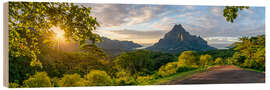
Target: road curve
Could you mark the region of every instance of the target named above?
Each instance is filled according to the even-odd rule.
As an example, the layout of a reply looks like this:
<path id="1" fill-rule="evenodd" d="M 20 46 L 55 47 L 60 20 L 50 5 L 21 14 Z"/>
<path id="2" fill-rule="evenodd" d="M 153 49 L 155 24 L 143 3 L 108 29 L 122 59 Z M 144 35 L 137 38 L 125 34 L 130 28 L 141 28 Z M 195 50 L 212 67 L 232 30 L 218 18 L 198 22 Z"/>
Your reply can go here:
<path id="1" fill-rule="evenodd" d="M 207 71 L 195 74 L 190 77 L 183 80 L 173 80 L 169 83 L 166 84 L 169 84 L 173 85 L 180 84 L 217 84 L 234 83 L 265 83 L 265 73 L 256 72 L 254 71 L 245 70 L 235 66 L 231 65 L 225 65 L 221 66 L 216 66 L 208 69 Z"/>

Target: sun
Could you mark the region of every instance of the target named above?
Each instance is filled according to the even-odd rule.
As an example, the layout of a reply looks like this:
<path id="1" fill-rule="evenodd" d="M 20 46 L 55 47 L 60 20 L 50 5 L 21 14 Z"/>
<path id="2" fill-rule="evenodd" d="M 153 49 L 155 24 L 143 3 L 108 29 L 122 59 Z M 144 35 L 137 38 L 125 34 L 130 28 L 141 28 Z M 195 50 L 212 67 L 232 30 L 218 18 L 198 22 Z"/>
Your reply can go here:
<path id="1" fill-rule="evenodd" d="M 60 30 L 56 32 L 56 36 L 58 39 L 62 39 L 64 36 L 64 31 L 62 30 Z"/>
<path id="2" fill-rule="evenodd" d="M 65 34 L 64 30 L 61 30 L 60 27 L 53 27 L 52 29 L 56 35 L 56 39 L 63 39 L 64 38 L 64 34 Z"/>

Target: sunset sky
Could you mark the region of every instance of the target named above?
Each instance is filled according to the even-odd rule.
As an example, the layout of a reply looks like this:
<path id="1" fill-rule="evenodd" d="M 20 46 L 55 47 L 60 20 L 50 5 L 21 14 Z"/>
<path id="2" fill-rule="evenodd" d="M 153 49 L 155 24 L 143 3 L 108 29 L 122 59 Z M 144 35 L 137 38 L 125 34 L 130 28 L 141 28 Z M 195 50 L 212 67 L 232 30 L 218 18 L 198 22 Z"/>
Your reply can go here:
<path id="1" fill-rule="evenodd" d="M 223 14 L 222 10 L 226 7 L 222 6 L 194 6 L 172 5 L 138 5 L 134 4 L 132 5 L 128 4 L 122 5 L 124 4 L 86 4 L 82 4 L 83 5 L 92 8 L 92 15 L 98 19 L 96 20 L 100 23 L 101 27 L 98 28 L 97 32 L 101 35 L 112 39 L 133 41 L 140 44 L 145 45 L 150 45 L 156 43 L 167 32 L 172 28 L 174 24 L 182 24 L 187 31 L 194 35 L 199 35 L 209 42 L 207 43 L 213 45 L 215 44 L 226 45 L 230 44 L 236 41 L 238 37 L 247 36 L 253 36 L 263 34 L 265 33 L 265 7 L 252 7 L 247 10 L 240 11 L 240 14 L 234 23 L 226 22 L 225 18 L 222 16 Z"/>

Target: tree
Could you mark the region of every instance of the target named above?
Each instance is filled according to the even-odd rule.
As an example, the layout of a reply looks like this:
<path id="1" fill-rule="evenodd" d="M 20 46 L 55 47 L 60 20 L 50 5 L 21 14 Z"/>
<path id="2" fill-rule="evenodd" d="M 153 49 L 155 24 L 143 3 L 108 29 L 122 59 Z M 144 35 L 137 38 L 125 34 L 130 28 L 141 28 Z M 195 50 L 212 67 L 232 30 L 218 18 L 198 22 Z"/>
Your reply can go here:
<path id="1" fill-rule="evenodd" d="M 49 77 L 48 77 L 46 72 L 36 72 L 36 74 L 32 76 L 30 76 L 30 78 L 24 81 L 24 86 L 29 87 L 51 87 L 52 85 Z"/>
<path id="2" fill-rule="evenodd" d="M 207 54 L 205 55 L 201 55 L 200 58 L 200 66 L 204 69 L 210 64 L 212 63 L 212 56 Z"/>
<path id="3" fill-rule="evenodd" d="M 214 63 L 218 65 L 224 65 L 225 63 L 221 57 L 217 57 L 219 58 L 216 58 Z"/>
<path id="4" fill-rule="evenodd" d="M 31 66 L 42 66 L 37 57 L 38 54 L 40 54 L 40 48 L 42 44 L 38 42 L 47 41 L 40 37 L 53 32 L 50 27 L 56 26 L 61 28 L 65 33 L 65 37 L 68 39 L 72 39 L 80 42 L 80 45 L 85 44 L 86 40 L 90 40 L 95 43 L 95 42 L 100 40 L 100 37 L 92 32 L 92 31 L 96 29 L 99 25 L 95 18 L 90 15 L 91 8 L 89 8 L 82 6 L 75 5 L 72 3 L 65 3 L 43 2 L 9 2 L 9 20 L 8 24 L 9 30 L 9 51 L 10 55 L 15 57 L 22 56 L 27 56 L 31 58 Z"/>
<path id="5" fill-rule="evenodd" d="M 65 87 L 71 87 L 80 86 L 84 86 L 85 85 L 84 82 L 83 78 L 81 78 L 79 74 L 75 73 L 76 74 L 65 74 L 64 77 L 61 78 L 58 82 L 58 86 Z"/>
<path id="6" fill-rule="evenodd" d="M 161 66 L 166 64 L 170 62 L 173 62 L 178 60 L 178 56 L 177 56 L 173 54 L 168 53 L 156 52 L 151 52 L 151 59 L 153 60 L 154 64 L 154 70 L 158 70 Z"/>
<path id="7" fill-rule="evenodd" d="M 22 85 L 24 80 L 28 79 L 30 75 L 36 74 L 35 73 L 36 71 L 40 71 L 41 68 L 36 66 L 34 67 L 30 66 L 31 61 L 27 60 L 31 58 L 21 56 L 17 57 L 9 56 L 9 63 L 8 67 L 9 66 L 8 70 L 9 74 L 9 82 L 18 83 L 16 84 Z"/>
<path id="8" fill-rule="evenodd" d="M 235 45 L 234 50 L 238 52 L 235 52 L 232 58 L 234 62 L 233 64 L 238 65 L 240 65 L 242 67 L 251 68 L 260 70 L 264 71 L 265 69 L 265 35 L 258 35 L 260 36 L 252 37 L 244 37 L 240 38 L 240 42 L 235 43 Z"/>
<path id="9" fill-rule="evenodd" d="M 152 59 L 151 61 L 150 55 L 151 57 L 151 52 L 146 50 L 136 50 L 138 51 L 130 52 L 126 52 L 115 58 L 114 62 L 115 66 L 119 71 L 121 70 L 128 71 L 132 74 L 138 74 L 139 72 L 143 74 L 149 74 L 153 71 L 154 63 Z"/>
<path id="10" fill-rule="evenodd" d="M 260 49 L 256 52 L 254 56 L 255 56 L 256 64 L 256 68 L 260 69 L 258 70 L 263 70 L 264 72 L 265 68 L 265 48 L 262 48 Z"/>
<path id="11" fill-rule="evenodd" d="M 105 86 L 112 85 L 113 83 L 112 79 L 111 78 L 105 71 L 97 70 L 92 70 L 91 72 L 84 76 L 84 77 L 86 81 L 86 85 L 89 86 Z"/>
<path id="12" fill-rule="evenodd" d="M 233 23 L 235 19 L 236 19 L 238 15 L 238 11 L 241 10 L 250 8 L 247 6 L 226 6 L 224 10 L 223 11 L 223 15 L 226 19 L 226 21 Z"/>
<path id="13" fill-rule="evenodd" d="M 178 65 L 181 66 L 197 66 L 198 65 L 198 61 L 199 61 L 197 53 L 193 51 L 186 51 L 182 52 L 182 53 L 178 58 Z"/>
<path id="14" fill-rule="evenodd" d="M 176 73 L 178 69 L 178 62 L 171 62 L 167 64 L 160 67 L 159 71 L 158 69 L 158 74 L 164 77 L 165 76 L 166 76 Z"/>

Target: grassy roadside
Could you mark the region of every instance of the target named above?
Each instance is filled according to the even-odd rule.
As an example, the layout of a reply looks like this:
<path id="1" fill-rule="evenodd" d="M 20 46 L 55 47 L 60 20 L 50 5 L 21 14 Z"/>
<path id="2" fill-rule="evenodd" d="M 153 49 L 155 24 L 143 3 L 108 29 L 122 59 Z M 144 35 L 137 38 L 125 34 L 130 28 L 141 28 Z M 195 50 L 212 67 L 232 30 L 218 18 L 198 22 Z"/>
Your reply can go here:
<path id="1" fill-rule="evenodd" d="M 195 69 L 190 71 L 185 72 L 181 72 L 174 74 L 171 75 L 166 77 L 160 78 L 153 80 L 150 81 L 149 85 L 157 85 L 166 84 L 170 84 L 171 81 L 176 80 L 183 80 L 190 77 L 195 74 L 198 73 L 206 71 L 201 69 L 202 68 L 197 68 L 199 69 Z M 212 66 L 208 66 L 206 70 L 212 67 L 214 67 L 218 65 L 214 65 Z"/>
<path id="2" fill-rule="evenodd" d="M 165 77 L 153 80 L 150 81 L 150 85 L 157 85 L 164 84 L 168 84 L 173 80 L 182 80 L 191 76 L 196 73 L 200 72 L 202 70 L 198 69 L 194 69 L 196 70 L 186 71 L 188 72 L 182 72 L 178 73 Z"/>

